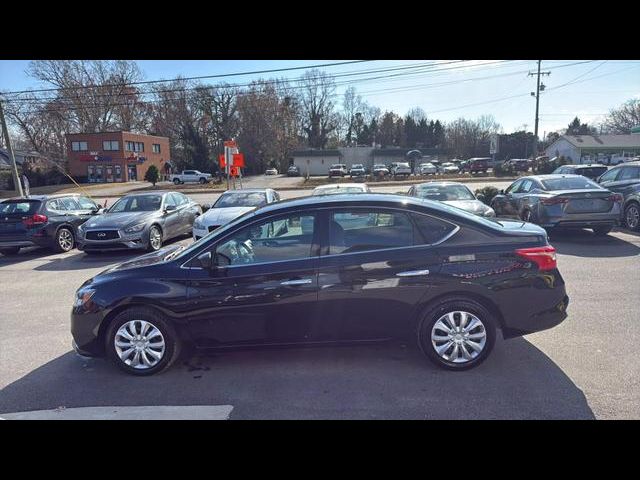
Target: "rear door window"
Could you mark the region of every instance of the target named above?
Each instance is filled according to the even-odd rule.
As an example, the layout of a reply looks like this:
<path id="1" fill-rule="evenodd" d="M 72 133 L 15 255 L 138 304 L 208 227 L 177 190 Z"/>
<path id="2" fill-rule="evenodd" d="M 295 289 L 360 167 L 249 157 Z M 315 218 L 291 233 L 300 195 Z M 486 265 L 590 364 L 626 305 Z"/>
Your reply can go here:
<path id="1" fill-rule="evenodd" d="M 640 167 L 632 166 L 630 167 L 623 167 L 621 172 L 617 180 L 619 181 L 630 180 L 636 180 L 640 179 Z"/>
<path id="2" fill-rule="evenodd" d="M 413 246 L 414 242 L 414 228 L 407 213 L 375 209 L 346 209 L 333 212 L 330 217 L 329 228 L 329 254 L 336 254 L 353 253 L 373 250 Z"/>

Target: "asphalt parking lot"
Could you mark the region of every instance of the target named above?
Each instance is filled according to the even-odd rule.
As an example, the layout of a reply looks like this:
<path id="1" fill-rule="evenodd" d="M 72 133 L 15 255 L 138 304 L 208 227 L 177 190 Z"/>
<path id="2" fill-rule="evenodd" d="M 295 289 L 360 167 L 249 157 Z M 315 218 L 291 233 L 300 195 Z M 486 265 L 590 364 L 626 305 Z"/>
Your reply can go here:
<path id="1" fill-rule="evenodd" d="M 131 258 L 132 253 L 87 256 L 77 250 L 61 255 L 38 249 L 26 249 L 15 257 L 0 256 L 0 415 L 12 412 L 80 407 L 171 406 L 230 406 L 230 419 L 286 418 L 317 419 L 333 418 L 342 419 L 635 419 L 640 418 L 640 363 L 636 352 L 640 336 L 640 236 L 619 230 L 604 238 L 595 238 L 589 230 L 556 235 L 551 240 L 559 252 L 558 263 L 570 297 L 569 318 L 557 328 L 522 338 L 498 342 L 492 356 L 478 368 L 465 372 L 442 371 L 423 359 L 415 346 L 398 343 L 369 346 L 246 351 L 204 356 L 187 355 L 168 372 L 148 378 L 135 378 L 122 373 L 100 359 L 81 359 L 70 348 L 69 315 L 73 294 L 83 281 L 115 263 Z M 172 243 L 191 243 L 187 237 Z"/>

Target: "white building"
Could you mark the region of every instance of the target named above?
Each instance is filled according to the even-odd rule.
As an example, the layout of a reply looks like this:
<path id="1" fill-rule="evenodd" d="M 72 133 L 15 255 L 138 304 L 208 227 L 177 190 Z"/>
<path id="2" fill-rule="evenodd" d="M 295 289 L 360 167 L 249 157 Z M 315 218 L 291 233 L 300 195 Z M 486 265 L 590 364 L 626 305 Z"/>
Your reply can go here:
<path id="1" fill-rule="evenodd" d="M 575 164 L 580 163 L 593 163 L 599 161 L 606 164 L 614 164 L 629 160 L 640 155 L 640 134 L 630 134 L 628 135 L 562 135 L 545 150 L 545 154 L 550 158 L 563 156 Z"/>

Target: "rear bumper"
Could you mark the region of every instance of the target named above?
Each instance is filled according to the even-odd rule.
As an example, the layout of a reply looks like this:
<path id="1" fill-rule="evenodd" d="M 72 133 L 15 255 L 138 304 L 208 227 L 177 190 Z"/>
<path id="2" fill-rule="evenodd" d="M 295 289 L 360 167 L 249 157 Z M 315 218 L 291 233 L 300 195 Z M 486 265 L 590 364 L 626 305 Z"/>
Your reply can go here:
<path id="1" fill-rule="evenodd" d="M 549 329 L 555 327 L 567 318 L 567 310 L 569 302 L 569 297 L 565 294 L 563 298 L 550 308 L 543 310 L 532 315 L 526 319 L 518 321 L 515 325 L 504 327 L 502 332 L 505 339 L 516 337 Z"/>
<path id="2" fill-rule="evenodd" d="M 576 213 L 553 216 L 544 211 L 544 208 L 540 213 L 537 224 L 543 227 L 564 227 L 587 228 L 603 226 L 619 226 L 621 215 L 618 207 L 616 210 L 604 213 Z"/>

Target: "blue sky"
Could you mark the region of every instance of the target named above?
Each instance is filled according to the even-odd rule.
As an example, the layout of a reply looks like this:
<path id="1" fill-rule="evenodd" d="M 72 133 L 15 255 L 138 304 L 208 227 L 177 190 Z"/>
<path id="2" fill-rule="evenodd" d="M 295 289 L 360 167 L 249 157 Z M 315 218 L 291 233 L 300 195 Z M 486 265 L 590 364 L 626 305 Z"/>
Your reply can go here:
<path id="1" fill-rule="evenodd" d="M 529 93 L 535 90 L 535 79 L 526 73 L 535 71 L 536 61 L 510 61 L 500 62 L 493 60 L 453 63 L 443 60 L 388 60 L 324 67 L 328 74 L 362 73 L 338 78 L 337 94 L 341 94 L 347 86 L 354 86 L 363 98 L 383 111 L 392 110 L 403 115 L 412 107 L 421 107 L 429 118 L 451 121 L 459 117 L 474 118 L 484 114 L 492 114 L 502 126 L 506 134 L 525 126 L 533 132 L 535 100 Z M 632 98 L 640 98 L 640 61 L 608 61 L 555 60 L 542 62 L 542 70 L 553 72 L 541 80 L 547 87 L 540 100 L 540 134 L 565 127 L 577 115 L 585 122 L 596 122 L 611 109 Z M 238 60 L 144 60 L 138 62 L 146 80 L 167 79 L 179 76 L 189 77 L 315 65 L 335 62 L 331 60 Z M 0 90 L 9 91 L 45 87 L 25 73 L 30 61 L 6 61 L 0 61 Z M 246 83 L 252 79 L 280 77 L 296 78 L 302 74 L 302 70 L 272 74 L 233 76 L 224 80 L 230 83 Z M 393 72 L 367 73 L 362 71 L 415 65 L 416 70 L 397 70 Z M 389 77 L 400 72 L 404 74 Z"/>

